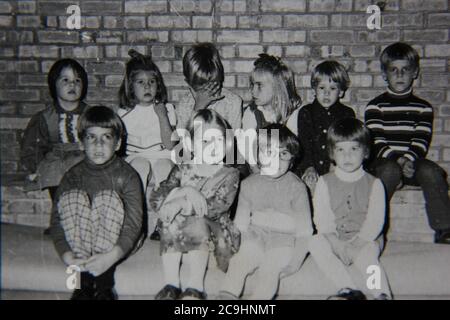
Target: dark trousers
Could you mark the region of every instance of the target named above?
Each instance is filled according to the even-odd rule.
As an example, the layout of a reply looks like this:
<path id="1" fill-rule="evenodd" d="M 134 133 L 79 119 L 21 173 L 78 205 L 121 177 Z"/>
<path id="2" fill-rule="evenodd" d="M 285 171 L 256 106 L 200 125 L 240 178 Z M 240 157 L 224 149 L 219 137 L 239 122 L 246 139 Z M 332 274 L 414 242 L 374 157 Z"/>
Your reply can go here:
<path id="1" fill-rule="evenodd" d="M 114 276 L 116 267 L 116 265 L 114 265 L 102 274 L 96 277 L 88 272 L 81 272 L 80 277 L 80 289 L 90 289 L 103 290 L 112 289 L 115 284 Z"/>
<path id="2" fill-rule="evenodd" d="M 394 159 L 376 159 L 369 167 L 369 171 L 382 180 L 386 190 L 388 200 L 390 200 L 401 180 L 406 185 L 420 186 L 423 190 L 428 218 L 429 225 L 434 231 L 446 230 L 450 229 L 450 203 L 448 193 L 448 185 L 445 171 L 435 163 L 426 159 L 418 159 L 414 162 L 415 166 L 415 172 L 413 178 L 407 178 L 403 176 L 402 169 Z"/>

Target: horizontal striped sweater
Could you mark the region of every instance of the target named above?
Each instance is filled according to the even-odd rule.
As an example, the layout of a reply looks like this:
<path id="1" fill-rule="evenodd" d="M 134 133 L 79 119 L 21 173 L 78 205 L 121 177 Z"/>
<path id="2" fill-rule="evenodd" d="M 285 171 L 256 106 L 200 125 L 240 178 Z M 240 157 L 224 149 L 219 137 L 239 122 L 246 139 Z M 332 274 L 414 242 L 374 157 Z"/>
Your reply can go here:
<path id="1" fill-rule="evenodd" d="M 365 121 L 366 125 L 371 131 L 373 142 L 373 155 L 377 158 L 388 158 L 397 159 L 401 157 L 405 157 L 412 161 L 425 157 L 427 153 L 432 139 L 433 121 L 433 110 L 431 105 L 426 101 L 417 97 L 410 92 L 400 95 L 394 93 L 389 90 L 377 97 L 368 103 L 365 112 Z"/>

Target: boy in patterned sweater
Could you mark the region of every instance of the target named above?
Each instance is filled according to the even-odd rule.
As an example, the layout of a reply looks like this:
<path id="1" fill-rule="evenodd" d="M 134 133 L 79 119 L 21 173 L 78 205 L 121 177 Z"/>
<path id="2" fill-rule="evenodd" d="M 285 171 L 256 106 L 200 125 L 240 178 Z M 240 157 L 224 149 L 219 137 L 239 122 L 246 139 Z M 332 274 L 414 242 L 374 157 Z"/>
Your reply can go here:
<path id="1" fill-rule="evenodd" d="M 397 188 L 404 184 L 422 186 L 426 203 L 426 209 L 430 226 L 435 232 L 435 242 L 450 244 L 450 205 L 445 171 L 435 163 L 426 158 L 432 138 L 433 122 L 433 110 L 431 105 L 426 101 L 415 96 L 412 92 L 413 83 L 419 73 L 419 57 L 416 51 L 410 45 L 403 43 L 395 43 L 384 49 L 380 58 L 383 75 L 388 84 L 387 91 L 369 102 L 365 112 L 365 123 L 372 133 L 374 144 L 374 154 L 375 158 L 370 167 L 371 171 L 384 182 L 389 200 Z"/>

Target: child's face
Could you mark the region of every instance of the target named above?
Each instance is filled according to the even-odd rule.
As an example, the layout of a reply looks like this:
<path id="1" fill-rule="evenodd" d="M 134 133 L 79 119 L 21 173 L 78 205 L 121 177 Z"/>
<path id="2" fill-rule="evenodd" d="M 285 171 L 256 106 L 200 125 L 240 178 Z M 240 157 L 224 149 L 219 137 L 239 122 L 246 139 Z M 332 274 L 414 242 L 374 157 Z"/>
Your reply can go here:
<path id="1" fill-rule="evenodd" d="M 333 150 L 333 157 L 336 164 L 340 169 L 348 173 L 353 172 L 360 168 L 366 156 L 366 152 L 359 142 L 355 141 L 344 141 L 336 143 L 336 144 Z"/>
<path id="2" fill-rule="evenodd" d="M 333 81 L 331 77 L 323 75 L 314 90 L 316 97 L 318 101 L 323 107 L 327 109 L 337 102 L 341 98 L 342 93 L 339 85 L 337 82 Z"/>
<path id="3" fill-rule="evenodd" d="M 157 94 L 157 80 L 153 72 L 147 71 L 139 71 L 136 75 L 133 81 L 133 90 L 135 97 L 140 104 L 145 105 L 149 105 L 153 103 Z"/>
<path id="4" fill-rule="evenodd" d="M 418 69 L 414 69 L 407 60 L 392 60 L 388 65 L 386 69 L 383 74 L 383 77 L 388 83 L 389 88 L 394 92 L 400 94 L 409 91 L 412 86 L 413 82 L 418 76 Z"/>
<path id="5" fill-rule="evenodd" d="M 120 147 L 120 138 L 118 141 L 115 137 L 111 128 L 91 127 L 86 130 L 86 134 L 81 143 L 82 145 L 82 150 L 84 150 L 88 160 L 97 165 L 101 165 L 107 162 L 112 158 L 114 154 Z"/>
<path id="6" fill-rule="evenodd" d="M 252 97 L 256 105 L 260 106 L 265 107 L 271 106 L 274 94 L 274 76 L 267 72 L 259 72 L 257 71 L 252 74 L 250 91 L 251 90 Z"/>
<path id="7" fill-rule="evenodd" d="M 80 100 L 82 89 L 83 84 L 81 79 L 71 67 L 65 67 L 61 72 L 59 76 L 56 81 L 56 91 L 58 99 L 67 102 L 75 102 Z"/>
<path id="8" fill-rule="evenodd" d="M 285 147 L 280 147 L 278 140 L 271 137 L 271 141 L 269 143 L 267 136 L 260 135 L 258 142 L 258 158 L 260 165 L 261 175 L 269 176 L 273 178 L 277 178 L 283 176 L 290 168 L 291 164 L 291 160 L 293 156 Z"/>
<path id="9" fill-rule="evenodd" d="M 221 130 L 216 126 L 212 124 L 208 124 L 201 120 L 194 120 L 194 126 L 193 149 L 194 155 L 196 159 L 202 163 L 213 165 L 219 164 L 223 163 L 225 157 L 226 149 L 226 138 L 222 130 Z"/>

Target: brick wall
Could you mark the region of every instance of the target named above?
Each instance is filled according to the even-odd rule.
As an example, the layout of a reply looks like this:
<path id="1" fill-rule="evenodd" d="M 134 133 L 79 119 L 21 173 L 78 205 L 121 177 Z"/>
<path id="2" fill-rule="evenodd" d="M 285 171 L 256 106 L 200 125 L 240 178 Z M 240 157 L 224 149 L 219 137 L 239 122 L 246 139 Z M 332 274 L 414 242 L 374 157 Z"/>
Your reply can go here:
<path id="1" fill-rule="evenodd" d="M 3 176 L 22 173 L 18 163 L 20 137 L 31 115 L 43 108 L 49 100 L 46 84 L 46 74 L 54 60 L 63 57 L 74 57 L 83 64 L 89 75 L 88 103 L 100 103 L 110 106 L 116 105 L 116 96 L 122 77 L 128 49 L 132 47 L 142 52 L 151 52 L 162 72 L 172 101 L 176 104 L 186 87 L 183 81 L 181 60 L 186 48 L 198 41 L 213 41 L 221 52 L 226 73 L 225 85 L 248 101 L 249 72 L 258 53 L 266 52 L 280 56 L 294 70 L 299 91 L 305 102 L 313 100 L 309 85 L 309 73 L 321 59 L 334 58 L 348 66 L 352 84 L 344 100 L 362 115 L 364 107 L 369 100 L 383 91 L 384 85 L 379 66 L 378 57 L 383 47 L 395 41 L 405 41 L 413 44 L 422 58 L 421 74 L 415 85 L 417 94 L 432 103 L 435 109 L 435 132 L 430 157 L 450 172 L 450 97 L 449 80 L 450 52 L 449 35 L 450 17 L 448 0 L 392 0 L 382 1 L 360 0 L 214 0 L 80 1 L 2 1 L 0 5 L 0 112 L 1 172 Z M 381 30 L 369 30 L 366 25 L 368 4 L 384 3 Z M 80 30 L 67 30 L 67 6 L 78 3 L 82 17 Z"/>

